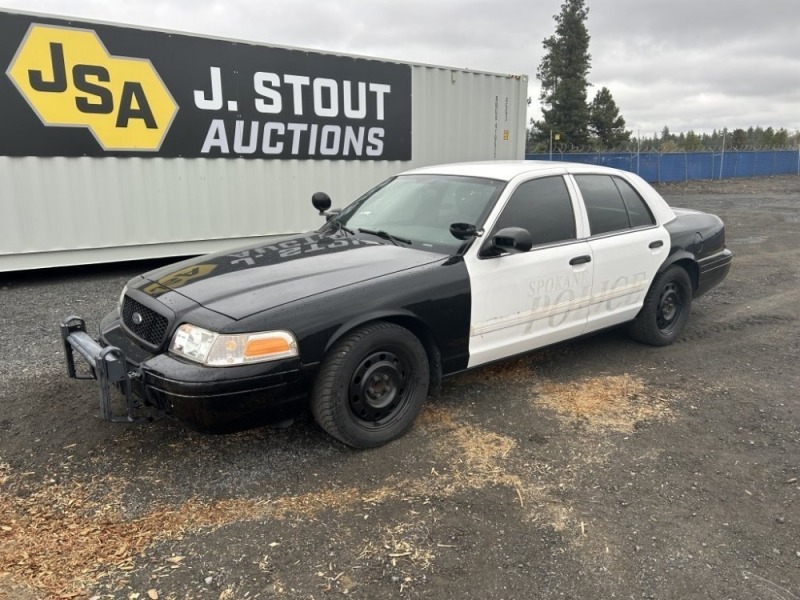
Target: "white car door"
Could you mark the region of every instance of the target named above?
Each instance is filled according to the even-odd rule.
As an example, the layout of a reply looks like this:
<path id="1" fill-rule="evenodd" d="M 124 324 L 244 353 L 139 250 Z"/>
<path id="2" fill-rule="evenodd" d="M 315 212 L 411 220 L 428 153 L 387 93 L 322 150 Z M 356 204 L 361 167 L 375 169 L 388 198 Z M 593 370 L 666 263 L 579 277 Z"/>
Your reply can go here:
<path id="1" fill-rule="evenodd" d="M 488 236 L 480 237 L 464 258 L 470 277 L 472 295 L 469 368 L 580 335 L 585 330 L 591 296 L 593 276 L 593 261 L 590 245 L 583 239 L 585 226 L 577 200 L 570 192 L 564 176 L 552 175 L 523 181 L 513 188 L 504 207 L 494 223 L 487 223 Z M 491 241 L 497 232 L 506 227 L 522 227 L 532 234 L 533 247 L 528 252 L 492 253 Z"/>
<path id="2" fill-rule="evenodd" d="M 594 276 L 592 288 L 592 300 L 588 315 L 587 333 L 632 320 L 640 310 L 645 296 L 656 273 L 668 255 L 670 242 L 669 234 L 663 226 L 659 225 L 645 201 L 624 178 L 606 174 L 574 174 L 574 178 L 584 204 L 590 236 L 589 240 L 594 264 Z"/>

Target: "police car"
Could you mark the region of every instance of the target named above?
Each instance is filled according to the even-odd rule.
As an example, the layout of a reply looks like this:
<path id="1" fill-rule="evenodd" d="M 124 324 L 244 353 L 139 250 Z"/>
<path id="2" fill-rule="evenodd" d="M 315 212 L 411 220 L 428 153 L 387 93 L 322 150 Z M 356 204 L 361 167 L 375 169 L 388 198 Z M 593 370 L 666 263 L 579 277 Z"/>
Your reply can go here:
<path id="1" fill-rule="evenodd" d="M 409 430 L 429 393 L 445 376 L 610 327 L 625 325 L 634 339 L 653 346 L 673 343 L 687 323 L 692 300 L 723 281 L 732 264 L 722 221 L 711 214 L 671 208 L 651 186 L 632 173 L 588 165 L 528 161 L 458 164 L 414 169 L 386 180 L 341 210 L 330 210 L 331 200 L 323 193 L 314 194 L 313 205 L 326 219 L 320 230 L 192 259 L 146 273 L 127 282 L 117 308 L 102 320 L 98 338 L 89 337 L 83 320 L 73 316 L 61 323 L 69 375 L 78 376 L 76 353 L 89 363 L 92 376 L 99 380 L 104 417 L 132 421 L 137 403 L 143 401 L 203 430 L 218 431 L 258 426 L 269 420 L 284 420 L 309 407 L 320 426 L 341 442 L 360 449 L 385 444 Z M 109 387 L 121 389 L 129 402 L 127 415 L 112 416 Z"/>

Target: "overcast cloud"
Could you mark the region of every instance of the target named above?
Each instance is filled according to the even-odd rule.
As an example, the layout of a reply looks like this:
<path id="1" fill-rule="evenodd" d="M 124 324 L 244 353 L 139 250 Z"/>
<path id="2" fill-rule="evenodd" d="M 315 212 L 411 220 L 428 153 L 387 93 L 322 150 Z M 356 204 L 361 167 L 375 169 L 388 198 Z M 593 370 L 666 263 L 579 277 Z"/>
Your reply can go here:
<path id="1" fill-rule="evenodd" d="M 784 127 L 791 132 L 800 129 L 800 21 L 797 0 L 672 0 L 665 2 L 634 0 L 588 0 L 591 62 L 589 98 L 602 86 L 609 87 L 630 129 L 648 136 L 668 125 L 673 132 L 756 126 Z M 536 70 L 543 54 L 542 40 L 553 33 L 562 0 L 283 0 L 233 0 L 210 2 L 191 0 L 0 0 L 1 7 L 256 41 L 487 71 L 529 75 L 532 104 L 529 117 L 540 118 Z"/>

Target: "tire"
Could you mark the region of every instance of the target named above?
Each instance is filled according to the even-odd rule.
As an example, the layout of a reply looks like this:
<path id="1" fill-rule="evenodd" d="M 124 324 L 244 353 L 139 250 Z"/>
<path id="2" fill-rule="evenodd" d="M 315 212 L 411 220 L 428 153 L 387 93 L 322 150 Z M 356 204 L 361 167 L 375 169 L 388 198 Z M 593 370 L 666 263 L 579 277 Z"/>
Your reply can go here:
<path id="1" fill-rule="evenodd" d="M 425 350 L 416 336 L 406 329 L 388 322 L 375 322 L 353 331 L 337 343 L 324 359 L 312 391 L 311 407 L 315 420 L 327 433 L 347 445 L 356 448 L 370 448 L 383 445 L 401 436 L 410 429 L 427 396 L 430 378 L 428 358 Z"/>
<path id="2" fill-rule="evenodd" d="M 636 341 L 656 346 L 665 346 L 673 343 L 681 333 L 688 320 L 691 308 L 692 287 L 688 272 L 678 265 L 672 265 L 656 276 L 645 298 L 642 308 L 635 319 L 629 326 L 629 333 Z"/>

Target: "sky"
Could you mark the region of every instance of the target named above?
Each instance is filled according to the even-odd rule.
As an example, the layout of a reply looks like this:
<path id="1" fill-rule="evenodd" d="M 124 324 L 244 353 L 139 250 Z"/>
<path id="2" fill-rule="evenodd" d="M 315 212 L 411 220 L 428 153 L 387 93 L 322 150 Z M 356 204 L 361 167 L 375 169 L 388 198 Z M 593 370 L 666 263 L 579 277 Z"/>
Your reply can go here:
<path id="1" fill-rule="evenodd" d="M 633 135 L 650 136 L 668 126 L 673 133 L 756 126 L 782 128 L 794 132 L 800 129 L 800 11 L 796 0 L 669 0 L 587 0 L 591 60 L 589 99 L 603 86 L 609 88 Z M 267 0 L 0 0 L 0 8 L 54 14 L 274 44 L 370 56 L 388 59 L 529 76 L 530 118 L 540 118 L 539 86 L 535 74 L 543 54 L 542 41 L 553 33 L 562 0 L 285 0 L 278 2 Z"/>

